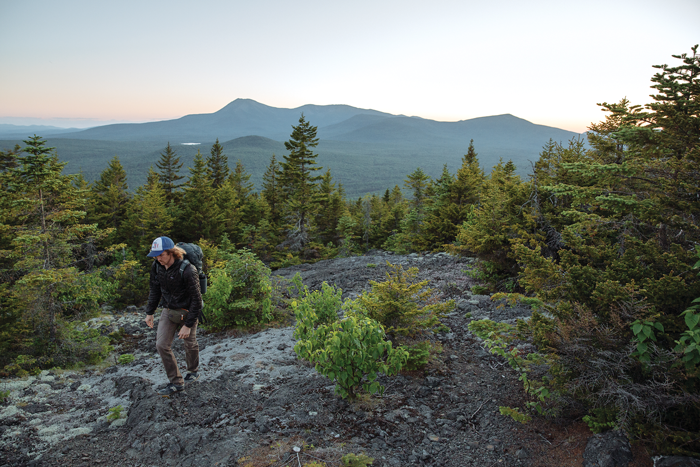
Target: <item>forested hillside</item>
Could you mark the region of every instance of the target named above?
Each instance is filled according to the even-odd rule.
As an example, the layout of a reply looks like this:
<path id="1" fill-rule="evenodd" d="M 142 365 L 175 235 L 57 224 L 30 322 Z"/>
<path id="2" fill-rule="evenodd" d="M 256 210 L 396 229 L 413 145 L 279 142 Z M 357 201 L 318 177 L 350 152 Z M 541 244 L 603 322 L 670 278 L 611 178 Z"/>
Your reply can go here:
<path id="1" fill-rule="evenodd" d="M 534 415 L 578 414 L 595 430 L 621 427 L 659 451 L 695 455 L 700 454 L 700 373 L 700 281 L 694 267 L 700 265 L 700 196 L 700 60 L 695 46 L 691 54 L 674 56 L 674 66 L 661 65 L 652 79 L 653 101 L 645 106 L 622 101 L 601 104 L 607 115 L 602 122 L 591 124 L 587 144 L 577 138 L 567 143 L 543 140 L 540 156 L 528 178 L 518 176 L 514 162 L 502 159 L 486 174 L 479 164 L 478 146 L 470 145 L 455 172 L 446 167 L 434 178 L 419 167 L 404 174 L 402 186 L 387 186 L 383 194 L 348 198 L 339 177 L 318 162 L 319 130 L 302 115 L 284 144 L 286 155 L 270 155 L 260 185 L 256 187 L 247 168 L 239 162 L 230 169 L 227 153 L 219 142 L 198 151 L 187 168 L 173 146 L 166 145 L 144 183 L 133 190 L 119 157 L 113 158 L 92 184 L 79 175 L 65 175 L 58 155 L 37 135 L 0 154 L 0 241 L 2 276 L 0 299 L 0 364 L 6 375 L 97 361 L 109 352 L 109 338 L 85 331 L 81 323 L 98 312 L 101 303 L 138 304 L 146 298 L 150 243 L 163 234 L 177 241 L 196 242 L 203 247 L 213 288 L 236 271 L 232 263 L 253 265 L 256 257 L 273 268 L 381 249 L 397 252 L 440 251 L 479 257 L 480 291 L 533 306 L 533 319 L 514 326 L 486 321 L 473 322 L 471 328 L 520 372 L 531 400 L 527 407 L 513 408 L 509 415 L 525 420 Z M 273 319 L 267 310 L 234 324 L 248 326 Z M 522 356 L 516 345 L 524 341 L 534 344 L 538 351 Z M 262 304 L 269 283 L 249 289 Z"/>
<path id="2" fill-rule="evenodd" d="M 575 137 L 576 133 L 532 123 L 510 115 L 500 115 L 453 122 L 442 122 L 414 117 L 399 116 L 342 105 L 319 106 L 308 105 L 292 109 L 275 108 L 247 99 L 237 99 L 218 111 L 210 114 L 190 115 L 178 119 L 152 123 L 107 125 L 82 131 L 52 136 L 38 132 L 41 136 L 49 136 L 47 145 L 56 147 L 61 161 L 66 161 L 65 173 L 82 173 L 88 182 L 96 181 L 112 157 L 118 156 L 133 188 L 145 184 L 148 170 L 158 159 L 165 146 L 170 144 L 186 167 L 192 166 L 198 149 L 205 154 L 217 139 L 224 148 L 232 170 L 239 160 L 251 176 L 251 180 L 259 189 L 270 156 L 286 154 L 284 142 L 301 115 L 316 126 L 320 141 L 316 149 L 318 164 L 331 169 L 351 197 L 383 192 L 386 187 L 402 184 L 403 176 L 420 166 L 431 177 L 439 177 L 444 163 L 454 173 L 458 168 L 472 138 L 479 149 L 481 162 L 487 171 L 501 159 L 512 160 L 520 175 L 524 176 L 536 160 L 543 141 L 565 141 Z M 0 141 L 0 147 L 8 148 L 22 143 L 21 139 L 11 140 Z M 35 129 L 23 134 L 34 135 Z"/>

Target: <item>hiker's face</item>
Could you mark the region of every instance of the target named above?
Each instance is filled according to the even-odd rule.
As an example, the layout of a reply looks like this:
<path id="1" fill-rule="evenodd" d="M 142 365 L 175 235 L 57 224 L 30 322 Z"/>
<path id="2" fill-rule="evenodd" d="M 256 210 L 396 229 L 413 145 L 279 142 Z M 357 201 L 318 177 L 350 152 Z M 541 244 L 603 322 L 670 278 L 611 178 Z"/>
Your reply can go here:
<path id="1" fill-rule="evenodd" d="M 161 254 L 156 257 L 159 263 L 167 268 L 168 267 L 173 263 L 174 259 L 173 255 L 169 252 L 164 250 Z"/>

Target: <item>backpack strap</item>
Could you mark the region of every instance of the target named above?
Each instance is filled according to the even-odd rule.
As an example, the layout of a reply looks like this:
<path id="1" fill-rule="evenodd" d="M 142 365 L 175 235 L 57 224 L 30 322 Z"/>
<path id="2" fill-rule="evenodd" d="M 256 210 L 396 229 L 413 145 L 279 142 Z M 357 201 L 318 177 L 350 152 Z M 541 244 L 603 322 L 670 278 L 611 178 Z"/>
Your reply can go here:
<path id="1" fill-rule="evenodd" d="M 179 270 L 181 278 L 182 280 L 184 277 L 184 272 L 187 267 L 187 266 L 191 264 L 188 259 L 184 259 L 181 264 Z"/>

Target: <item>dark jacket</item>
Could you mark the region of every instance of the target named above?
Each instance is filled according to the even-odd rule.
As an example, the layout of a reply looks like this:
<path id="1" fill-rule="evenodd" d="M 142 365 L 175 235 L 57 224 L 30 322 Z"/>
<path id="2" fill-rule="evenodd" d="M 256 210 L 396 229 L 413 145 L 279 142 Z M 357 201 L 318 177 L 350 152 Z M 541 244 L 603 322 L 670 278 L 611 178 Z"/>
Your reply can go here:
<path id="1" fill-rule="evenodd" d="M 183 325 L 191 328 L 199 317 L 202 310 L 202 299 L 197 268 L 190 264 L 185 269 L 181 278 L 180 271 L 182 260 L 177 260 L 167 269 L 156 261 L 153 261 L 150 274 L 150 289 L 146 311 L 147 315 L 153 315 L 160 302 L 165 307 L 174 309 L 183 308 L 189 311 Z"/>

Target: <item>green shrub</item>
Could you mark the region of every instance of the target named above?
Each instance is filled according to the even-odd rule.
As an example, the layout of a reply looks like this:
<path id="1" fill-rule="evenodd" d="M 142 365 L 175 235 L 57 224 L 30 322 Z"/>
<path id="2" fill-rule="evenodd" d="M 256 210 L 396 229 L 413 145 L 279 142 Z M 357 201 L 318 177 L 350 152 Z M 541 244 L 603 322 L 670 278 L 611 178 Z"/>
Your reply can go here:
<path id="1" fill-rule="evenodd" d="M 37 365 L 37 359 L 27 355 L 19 355 L 15 357 L 14 362 L 5 366 L 4 369 L 9 373 L 18 377 L 25 377 L 31 374 L 34 375 L 40 374 L 41 370 Z"/>
<path id="2" fill-rule="evenodd" d="M 273 319 L 272 306 L 272 283 L 270 279 L 270 271 L 250 250 L 242 249 L 235 253 L 219 252 L 224 260 L 215 264 L 214 268 L 210 272 L 210 282 L 206 296 L 205 311 L 208 321 L 207 326 L 213 329 L 223 329 L 240 326 L 245 327 L 268 322 Z"/>
<path id="3" fill-rule="evenodd" d="M 123 340 L 125 336 L 125 333 L 124 328 L 118 328 L 117 330 L 107 335 L 108 339 L 109 337 L 110 344 L 115 344 Z"/>
<path id="4" fill-rule="evenodd" d="M 341 458 L 344 467 L 365 467 L 373 464 L 374 459 L 369 457 L 364 454 L 357 455 L 350 453 Z"/>
<path id="5" fill-rule="evenodd" d="M 110 352 L 109 339 L 100 335 L 99 331 L 88 329 L 82 321 L 98 314 L 101 304 L 113 298 L 116 285 L 104 278 L 100 270 L 89 273 L 81 272 L 74 268 L 33 270 L 14 283 L 7 301 L 14 308 L 20 310 L 21 321 L 16 322 L 14 336 L 9 336 L 13 345 L 0 355 L 0 361 L 14 369 L 10 371 L 22 373 L 23 368 L 13 367 L 12 361 L 18 356 L 23 355 L 34 359 L 36 368 L 43 368 L 72 366 L 81 363 L 97 363 Z M 5 337 L 1 330 L 0 337 Z"/>
<path id="6" fill-rule="evenodd" d="M 318 324 L 330 324 L 338 320 L 338 313 L 341 309 L 342 305 L 342 290 L 323 282 L 321 290 L 308 293 L 304 298 L 314 310 L 316 314 Z"/>
<path id="7" fill-rule="evenodd" d="M 588 425 L 592 432 L 596 434 L 607 430 L 614 429 L 617 425 L 616 418 L 617 420 L 617 411 L 605 408 L 594 408 L 589 415 L 584 416 L 582 420 Z"/>
<path id="8" fill-rule="evenodd" d="M 388 280 L 384 282 L 370 281 L 371 290 L 362 294 L 357 300 L 366 311 L 366 316 L 381 323 L 389 334 L 395 334 L 406 337 L 414 336 L 423 331 L 429 330 L 439 325 L 441 318 L 454 309 L 455 305 L 454 299 L 440 304 L 433 296 L 433 290 L 427 287 L 428 281 L 415 281 L 419 270 L 413 267 L 405 271 L 400 265 L 396 266 L 386 262 L 390 269 L 386 274 Z"/>
<path id="9" fill-rule="evenodd" d="M 319 324 L 318 316 L 308 300 L 292 303 L 297 321 L 294 337 L 298 340 L 294 348 L 298 356 L 315 364 L 316 370 L 336 383 L 335 392 L 344 398 L 355 399 L 360 389 L 372 394 L 377 392 L 383 393 L 384 388 L 376 380 L 379 372 L 389 375 L 397 374 L 407 359 L 407 353 L 401 349 L 396 349 L 385 338 L 384 330 L 380 324 L 368 318 L 351 314 L 341 321 L 336 321 L 329 324 Z"/>
<path id="10" fill-rule="evenodd" d="M 111 267 L 111 278 L 116 286 L 116 297 L 115 305 L 120 306 L 124 306 L 144 302 L 148 296 L 149 286 L 149 269 L 143 265 L 143 262 L 136 259 L 134 253 L 129 250 L 115 256 L 115 261 Z"/>
<path id="11" fill-rule="evenodd" d="M 403 368 L 404 370 L 413 371 L 423 368 L 430 361 L 431 353 L 431 344 L 426 341 L 411 345 L 403 345 L 399 347 L 406 351 L 408 355 L 406 363 Z"/>
<path id="12" fill-rule="evenodd" d="M 123 409 L 121 405 L 117 406 L 109 409 L 109 412 L 107 416 L 107 420 L 112 421 L 122 418 L 122 411 Z"/>
<path id="13" fill-rule="evenodd" d="M 8 399 L 11 392 L 12 391 L 7 390 L 5 391 L 0 391 L 0 403 L 3 403 Z"/>
<path id="14" fill-rule="evenodd" d="M 124 365 L 133 362 L 135 359 L 134 355 L 130 354 L 123 354 L 118 357 L 118 363 Z"/>

